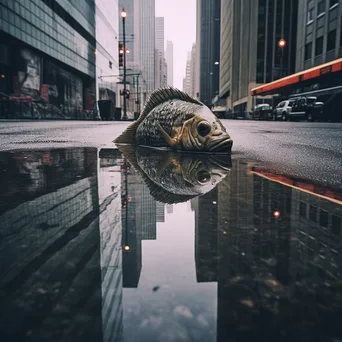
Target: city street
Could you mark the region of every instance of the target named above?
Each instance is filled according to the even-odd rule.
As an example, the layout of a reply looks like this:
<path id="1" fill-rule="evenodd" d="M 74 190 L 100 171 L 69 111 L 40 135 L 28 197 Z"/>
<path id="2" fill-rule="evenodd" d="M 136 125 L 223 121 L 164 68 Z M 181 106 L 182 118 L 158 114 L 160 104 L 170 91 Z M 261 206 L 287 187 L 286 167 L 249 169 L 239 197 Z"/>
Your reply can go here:
<path id="1" fill-rule="evenodd" d="M 297 122 L 297 123 L 286 122 L 248 121 L 222 120 L 234 141 L 232 157 L 259 163 L 261 167 L 268 168 L 273 171 L 302 179 L 307 179 L 322 185 L 333 187 L 337 189 L 342 189 L 342 177 L 341 173 L 342 161 L 342 124 Z M 2 121 L 0 127 L 0 151 L 35 149 L 43 148 L 82 147 L 112 148 L 114 139 L 130 123 L 122 122 L 88 122 L 84 121 L 24 122 L 8 122 Z"/>

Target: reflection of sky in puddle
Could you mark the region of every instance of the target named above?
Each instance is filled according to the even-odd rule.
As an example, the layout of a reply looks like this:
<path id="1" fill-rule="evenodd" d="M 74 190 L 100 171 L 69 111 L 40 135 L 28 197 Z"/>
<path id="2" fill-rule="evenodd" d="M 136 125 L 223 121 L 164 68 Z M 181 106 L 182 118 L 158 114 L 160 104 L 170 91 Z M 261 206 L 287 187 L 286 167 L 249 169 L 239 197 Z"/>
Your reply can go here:
<path id="1" fill-rule="evenodd" d="M 124 303 L 124 335 L 130 340 L 138 341 L 140 335 L 141 341 L 163 341 L 194 340 L 200 336 L 202 341 L 216 341 L 217 283 L 198 283 L 196 279 L 196 270 L 194 254 L 195 226 L 194 213 L 190 207 L 190 202 L 173 205 L 174 213 L 165 215 L 165 223 L 157 223 L 157 240 L 142 241 L 142 266 L 139 284 L 137 289 L 124 289 L 123 299 Z"/>

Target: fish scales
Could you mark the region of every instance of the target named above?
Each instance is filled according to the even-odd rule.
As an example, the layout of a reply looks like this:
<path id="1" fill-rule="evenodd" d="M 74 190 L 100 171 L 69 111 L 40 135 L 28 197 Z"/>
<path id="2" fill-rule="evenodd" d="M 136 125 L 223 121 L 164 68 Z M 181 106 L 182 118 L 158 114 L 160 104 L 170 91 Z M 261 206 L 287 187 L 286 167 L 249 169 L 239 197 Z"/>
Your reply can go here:
<path id="1" fill-rule="evenodd" d="M 161 104 L 154 108 L 139 126 L 137 130 L 136 137 L 138 144 L 159 147 L 166 147 L 165 141 L 156 124 L 158 121 L 168 134 L 172 137 L 172 130 L 175 128 L 181 128 L 184 122 L 185 121 L 194 115 L 195 109 L 201 106 L 192 103 L 188 103 L 180 100 L 173 100 Z"/>

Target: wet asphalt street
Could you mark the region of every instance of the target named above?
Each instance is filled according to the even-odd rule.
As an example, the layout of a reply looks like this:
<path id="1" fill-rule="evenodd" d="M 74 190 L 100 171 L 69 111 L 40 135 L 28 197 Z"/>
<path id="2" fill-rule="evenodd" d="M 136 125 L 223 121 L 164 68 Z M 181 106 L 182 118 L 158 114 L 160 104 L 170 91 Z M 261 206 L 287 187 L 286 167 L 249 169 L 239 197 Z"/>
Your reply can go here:
<path id="1" fill-rule="evenodd" d="M 333 187 L 342 190 L 342 123 L 336 123 L 278 122 L 222 120 L 234 141 L 232 157 L 256 162 L 261 166 L 270 170 L 302 179 L 307 179 L 322 185 Z M 90 147 L 107 148 L 114 147 L 112 140 L 129 124 L 124 122 L 88 122 L 84 121 L 36 122 L 2 122 L 0 124 L 0 151 L 36 149 L 44 148 L 79 147 Z"/>

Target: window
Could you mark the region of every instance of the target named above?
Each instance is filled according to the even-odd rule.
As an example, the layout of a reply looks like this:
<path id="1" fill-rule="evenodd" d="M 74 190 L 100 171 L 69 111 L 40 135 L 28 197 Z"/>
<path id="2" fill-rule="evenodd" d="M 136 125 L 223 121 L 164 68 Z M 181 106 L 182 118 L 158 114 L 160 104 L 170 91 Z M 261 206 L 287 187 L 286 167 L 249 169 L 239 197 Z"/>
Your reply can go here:
<path id="1" fill-rule="evenodd" d="M 299 213 L 301 217 L 306 217 L 306 203 L 300 201 L 300 204 Z"/>
<path id="2" fill-rule="evenodd" d="M 336 29 L 333 30 L 328 33 L 327 42 L 327 51 L 330 51 L 335 49 L 336 43 Z"/>
<path id="3" fill-rule="evenodd" d="M 330 0 L 330 7 L 331 7 L 339 3 L 339 0 Z"/>
<path id="4" fill-rule="evenodd" d="M 341 217 L 340 217 L 336 215 L 332 215 L 332 233 L 338 236 L 341 236 L 341 221 L 342 223 Z"/>
<path id="5" fill-rule="evenodd" d="M 314 16 L 314 8 L 310 8 L 312 9 L 308 9 L 307 16 L 307 22 L 311 22 L 313 20 Z"/>
<path id="6" fill-rule="evenodd" d="M 320 212 L 320 226 L 324 227 L 328 227 L 328 212 L 324 210 L 321 209 Z"/>
<path id="7" fill-rule="evenodd" d="M 323 52 L 323 37 L 320 37 L 316 39 L 315 56 L 318 56 L 322 54 Z"/>
<path id="8" fill-rule="evenodd" d="M 316 219 L 317 213 L 317 208 L 315 206 L 311 205 L 310 206 L 309 213 L 309 217 L 310 221 L 315 222 L 317 221 L 317 217 Z"/>
<path id="9" fill-rule="evenodd" d="M 325 0 L 321 0 L 323 1 L 319 1 L 318 4 L 317 15 L 319 15 L 325 12 Z"/>
<path id="10" fill-rule="evenodd" d="M 309 59 L 311 59 L 312 55 L 312 42 L 308 43 L 305 46 L 305 61 Z"/>

